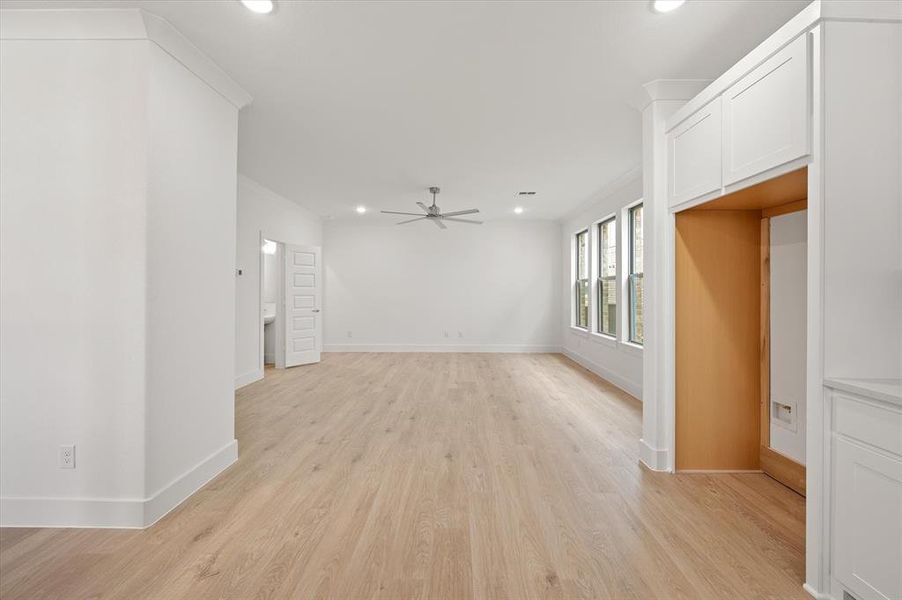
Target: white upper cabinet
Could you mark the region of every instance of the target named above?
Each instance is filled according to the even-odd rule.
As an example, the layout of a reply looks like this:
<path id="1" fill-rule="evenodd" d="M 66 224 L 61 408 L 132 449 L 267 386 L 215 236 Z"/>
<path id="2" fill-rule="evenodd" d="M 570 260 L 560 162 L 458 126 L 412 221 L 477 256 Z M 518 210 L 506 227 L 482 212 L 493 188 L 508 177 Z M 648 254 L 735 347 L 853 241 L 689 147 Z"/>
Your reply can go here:
<path id="1" fill-rule="evenodd" d="M 809 42 L 807 34 L 802 34 L 723 93 L 722 98 L 723 122 L 723 185 L 727 186 L 772 168 L 810 154 L 810 125 Z"/>
<path id="2" fill-rule="evenodd" d="M 721 189 L 722 183 L 721 149 L 722 139 L 721 97 L 717 97 L 698 111 L 675 126 L 667 135 L 668 173 L 668 202 L 671 207 Z"/>

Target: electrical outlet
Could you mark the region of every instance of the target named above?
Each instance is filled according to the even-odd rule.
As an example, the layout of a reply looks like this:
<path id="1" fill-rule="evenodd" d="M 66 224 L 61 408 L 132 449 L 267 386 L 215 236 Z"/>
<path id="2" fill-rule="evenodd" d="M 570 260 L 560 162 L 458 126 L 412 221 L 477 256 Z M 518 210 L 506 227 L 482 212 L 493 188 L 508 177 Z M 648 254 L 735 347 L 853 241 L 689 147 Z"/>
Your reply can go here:
<path id="1" fill-rule="evenodd" d="M 347 338 L 352 338 L 352 331 L 348 330 L 350 331 L 347 331 Z"/>
<path id="2" fill-rule="evenodd" d="M 463 336 L 462 331 L 458 331 L 458 336 L 459 338 L 463 338 Z"/>
<path id="3" fill-rule="evenodd" d="M 61 445 L 59 449 L 59 468 L 64 469 L 75 469 L 75 444 L 70 445 Z"/>

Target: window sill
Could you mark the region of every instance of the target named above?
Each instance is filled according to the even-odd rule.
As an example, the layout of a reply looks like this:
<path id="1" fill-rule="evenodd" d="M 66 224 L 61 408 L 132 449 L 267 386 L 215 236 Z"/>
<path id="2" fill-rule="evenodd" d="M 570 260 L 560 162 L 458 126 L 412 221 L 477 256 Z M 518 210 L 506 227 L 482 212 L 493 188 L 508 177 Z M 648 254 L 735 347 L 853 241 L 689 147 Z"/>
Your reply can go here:
<path id="1" fill-rule="evenodd" d="M 571 333 L 573 333 L 585 335 L 589 334 L 589 330 L 586 328 L 582 328 L 574 325 L 570 325 L 570 329 Z"/>
<path id="2" fill-rule="evenodd" d="M 642 356 L 644 347 L 642 345 L 631 342 L 625 341 L 621 341 L 620 343 L 624 350 L 631 354 Z"/>
<path id="3" fill-rule="evenodd" d="M 605 345 L 616 349 L 617 343 L 617 338 L 609 335 L 595 332 L 591 332 L 591 339 L 597 343 Z"/>

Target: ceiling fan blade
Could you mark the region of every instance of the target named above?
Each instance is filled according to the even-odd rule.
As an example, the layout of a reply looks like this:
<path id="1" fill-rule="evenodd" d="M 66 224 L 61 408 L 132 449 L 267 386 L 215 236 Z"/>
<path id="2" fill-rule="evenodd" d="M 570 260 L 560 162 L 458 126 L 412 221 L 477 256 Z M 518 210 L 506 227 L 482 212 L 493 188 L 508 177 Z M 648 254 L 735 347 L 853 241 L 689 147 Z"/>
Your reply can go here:
<path id="1" fill-rule="evenodd" d="M 431 218 L 430 220 L 434 223 L 441 229 L 447 229 L 446 225 L 443 223 L 441 218 Z"/>
<path id="2" fill-rule="evenodd" d="M 428 212 L 428 207 L 423 203 L 421 202 L 417 202 L 415 203 L 425 211 Z"/>
<path id="3" fill-rule="evenodd" d="M 424 215 L 420 213 L 404 212 L 394 211 L 382 210 L 381 213 L 388 214 L 406 215 L 415 216 L 420 216 L 418 217 L 424 216 Z"/>
<path id="4" fill-rule="evenodd" d="M 455 222 L 465 223 L 472 224 L 483 224 L 483 221 L 450 217 L 444 217 L 444 220 Z"/>
<path id="5" fill-rule="evenodd" d="M 429 218 L 426 216 L 421 216 L 416 218 L 415 218 L 396 223 L 396 225 L 400 225 L 409 223 Z"/>
<path id="6" fill-rule="evenodd" d="M 469 210 L 464 210 L 445 213 L 441 216 L 447 217 L 451 217 L 477 213 L 480 211 L 477 209 L 467 209 Z"/>

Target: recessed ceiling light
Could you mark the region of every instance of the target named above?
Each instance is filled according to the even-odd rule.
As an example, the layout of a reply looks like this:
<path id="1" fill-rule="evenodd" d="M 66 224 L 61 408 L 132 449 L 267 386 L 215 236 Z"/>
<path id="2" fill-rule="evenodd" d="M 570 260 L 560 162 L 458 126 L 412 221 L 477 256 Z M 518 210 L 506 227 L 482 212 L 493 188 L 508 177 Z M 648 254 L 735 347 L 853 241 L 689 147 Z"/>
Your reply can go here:
<path id="1" fill-rule="evenodd" d="M 356 207 L 356 212 L 359 214 L 363 214 L 367 211 L 366 207 L 361 205 Z"/>
<path id="2" fill-rule="evenodd" d="M 274 6 L 272 0 L 241 0 L 241 3 L 252 12 L 260 14 L 267 14 L 273 11 Z"/>
<path id="3" fill-rule="evenodd" d="M 522 214 L 524 211 L 523 207 L 519 206 L 518 206 L 514 208 L 515 215 L 516 214 Z"/>
<path id="4" fill-rule="evenodd" d="M 658 12 L 662 13 L 666 13 L 674 10 L 678 8 L 684 4 L 686 0 L 654 0 L 653 5 L 653 9 Z"/>

